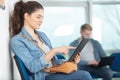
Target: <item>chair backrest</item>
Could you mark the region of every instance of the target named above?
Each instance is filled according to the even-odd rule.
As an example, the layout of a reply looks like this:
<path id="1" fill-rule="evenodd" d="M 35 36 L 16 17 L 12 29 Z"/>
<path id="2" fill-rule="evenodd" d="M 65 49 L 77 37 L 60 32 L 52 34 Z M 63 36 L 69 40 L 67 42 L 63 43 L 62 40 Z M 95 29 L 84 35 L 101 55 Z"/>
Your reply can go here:
<path id="1" fill-rule="evenodd" d="M 22 79 L 23 80 L 29 80 L 27 70 L 21 59 L 16 55 L 15 54 L 14 58 L 19 71 L 20 75 Z M 57 55 L 58 58 L 61 59 L 66 59 L 61 55 Z"/>
<path id="2" fill-rule="evenodd" d="M 20 75 L 22 79 L 23 80 L 29 80 L 27 71 L 25 66 L 19 57 L 15 55 L 14 58 L 18 68 Z"/>
<path id="3" fill-rule="evenodd" d="M 120 52 L 118 53 L 112 53 L 111 56 L 115 56 L 115 57 L 111 65 L 110 66 L 110 67 L 113 71 L 120 72 Z"/>
<path id="4" fill-rule="evenodd" d="M 63 55 L 59 54 L 57 54 L 57 58 L 60 59 L 65 59 L 65 57 Z"/>

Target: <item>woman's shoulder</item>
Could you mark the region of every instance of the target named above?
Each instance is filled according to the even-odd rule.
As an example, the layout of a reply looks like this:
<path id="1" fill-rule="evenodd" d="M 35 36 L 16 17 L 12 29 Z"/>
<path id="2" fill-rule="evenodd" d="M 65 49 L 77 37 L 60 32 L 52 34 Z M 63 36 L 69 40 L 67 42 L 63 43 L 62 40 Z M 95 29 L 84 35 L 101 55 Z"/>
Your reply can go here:
<path id="1" fill-rule="evenodd" d="M 14 36 L 10 39 L 12 40 L 16 40 L 23 39 L 22 35 L 21 37 L 20 34 L 18 34 Z"/>
<path id="2" fill-rule="evenodd" d="M 17 43 L 21 41 L 21 40 L 25 40 L 26 39 L 18 34 L 14 36 L 10 39 L 10 43 Z"/>

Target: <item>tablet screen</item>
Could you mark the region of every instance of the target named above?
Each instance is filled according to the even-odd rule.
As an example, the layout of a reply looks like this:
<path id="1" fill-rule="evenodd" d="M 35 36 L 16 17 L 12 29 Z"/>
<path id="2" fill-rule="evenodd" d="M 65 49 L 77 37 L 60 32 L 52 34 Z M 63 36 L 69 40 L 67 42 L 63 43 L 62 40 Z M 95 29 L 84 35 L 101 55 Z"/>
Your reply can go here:
<path id="1" fill-rule="evenodd" d="M 78 53 L 80 53 L 86 44 L 90 39 L 88 38 L 83 38 L 82 40 L 77 47 L 73 53 L 74 54 L 70 57 L 68 61 L 70 62 L 75 60 L 74 59 Z"/>

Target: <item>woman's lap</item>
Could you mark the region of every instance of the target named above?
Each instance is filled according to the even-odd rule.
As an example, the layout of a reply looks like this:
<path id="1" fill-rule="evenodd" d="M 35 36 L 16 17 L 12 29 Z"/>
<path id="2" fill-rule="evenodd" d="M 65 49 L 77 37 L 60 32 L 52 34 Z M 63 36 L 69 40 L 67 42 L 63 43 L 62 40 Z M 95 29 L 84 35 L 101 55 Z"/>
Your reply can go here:
<path id="1" fill-rule="evenodd" d="M 89 73 L 85 71 L 79 70 L 77 71 L 75 71 L 69 74 L 55 73 L 57 74 L 51 74 L 45 77 L 47 78 L 44 80 L 92 80 L 92 79 Z"/>

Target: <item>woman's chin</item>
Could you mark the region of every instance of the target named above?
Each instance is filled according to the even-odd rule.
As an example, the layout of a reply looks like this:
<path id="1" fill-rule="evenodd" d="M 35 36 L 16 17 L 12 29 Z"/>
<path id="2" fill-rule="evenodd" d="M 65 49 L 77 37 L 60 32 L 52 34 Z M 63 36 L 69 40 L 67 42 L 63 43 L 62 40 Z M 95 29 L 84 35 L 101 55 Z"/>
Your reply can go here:
<path id="1" fill-rule="evenodd" d="M 36 29 L 40 29 L 40 26 L 37 26 Z"/>
<path id="2" fill-rule="evenodd" d="M 36 29 L 40 29 L 40 27 L 36 27 L 38 28 L 34 28 Z"/>

